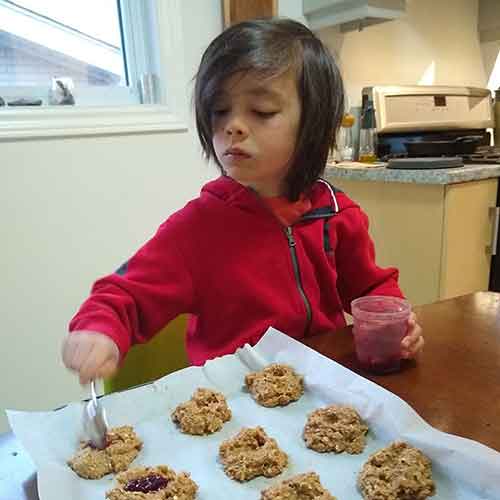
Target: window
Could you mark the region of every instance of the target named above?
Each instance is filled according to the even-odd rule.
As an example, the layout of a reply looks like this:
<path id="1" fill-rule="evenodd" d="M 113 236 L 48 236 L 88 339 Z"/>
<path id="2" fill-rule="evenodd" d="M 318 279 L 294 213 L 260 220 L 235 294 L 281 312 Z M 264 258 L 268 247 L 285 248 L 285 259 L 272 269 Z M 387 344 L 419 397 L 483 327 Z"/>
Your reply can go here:
<path id="1" fill-rule="evenodd" d="M 87 0 L 89 5 L 82 3 L 77 4 L 55 0 L 47 0 L 42 2 L 35 0 L 18 0 L 14 1 L 2 1 L 0 5 L 2 24 L 0 35 L 0 67 L 4 68 L 0 73 L 0 86 L 47 86 L 53 75 L 72 77 L 77 86 L 88 85 L 103 85 L 114 86 L 126 84 L 119 17 L 119 3 L 114 0 L 99 0 L 100 5 L 96 6 L 96 0 Z M 96 8 L 99 8 L 99 16 L 95 16 Z"/>
<path id="2" fill-rule="evenodd" d="M 0 107 L 0 138 L 21 136 L 62 134 L 66 133 L 93 133 L 118 131 L 178 129 L 181 112 L 178 102 L 183 97 L 182 45 L 179 0 L 64 0 L 0 0 L 0 95 L 7 105 Z M 39 101 L 40 106 L 14 106 L 19 99 Z M 66 102 L 73 106 L 59 106 L 61 98 L 69 92 L 74 99 Z M 74 127 L 68 127 L 64 122 L 72 121 Z M 38 134 L 32 134 L 34 129 L 40 129 Z"/>

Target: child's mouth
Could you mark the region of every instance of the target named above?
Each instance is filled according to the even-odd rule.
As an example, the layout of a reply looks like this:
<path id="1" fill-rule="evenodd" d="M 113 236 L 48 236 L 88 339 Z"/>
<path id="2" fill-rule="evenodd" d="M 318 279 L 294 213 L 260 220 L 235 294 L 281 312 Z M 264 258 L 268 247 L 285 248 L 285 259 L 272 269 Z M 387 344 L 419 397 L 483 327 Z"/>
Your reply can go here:
<path id="1" fill-rule="evenodd" d="M 250 158 L 250 155 L 245 151 L 241 149 L 237 148 L 230 148 L 225 152 L 224 156 L 230 159 L 241 159 Z"/>

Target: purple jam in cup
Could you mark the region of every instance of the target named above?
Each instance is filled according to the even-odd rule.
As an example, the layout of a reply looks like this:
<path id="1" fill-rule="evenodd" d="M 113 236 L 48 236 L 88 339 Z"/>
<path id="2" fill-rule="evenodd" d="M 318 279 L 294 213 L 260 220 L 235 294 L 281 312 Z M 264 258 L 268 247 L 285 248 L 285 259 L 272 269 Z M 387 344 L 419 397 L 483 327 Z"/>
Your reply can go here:
<path id="1" fill-rule="evenodd" d="M 353 317 L 353 330 L 356 354 L 362 368 L 368 371 L 379 374 L 394 372 L 400 370 L 401 352 L 401 342 L 407 333 L 407 324 L 411 311 L 411 307 L 408 301 L 397 297 L 377 296 L 366 296 L 355 300 L 350 304 Z"/>

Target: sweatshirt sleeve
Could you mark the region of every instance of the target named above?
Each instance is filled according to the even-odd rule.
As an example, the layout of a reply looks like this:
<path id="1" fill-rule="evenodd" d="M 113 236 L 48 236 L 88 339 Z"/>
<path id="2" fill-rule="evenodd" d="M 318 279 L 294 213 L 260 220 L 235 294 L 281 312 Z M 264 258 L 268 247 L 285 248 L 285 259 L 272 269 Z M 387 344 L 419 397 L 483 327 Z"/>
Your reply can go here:
<path id="1" fill-rule="evenodd" d="M 155 236 L 150 240 L 127 262 L 114 273 L 95 282 L 89 296 L 72 319 L 69 326 L 69 331 L 82 330 L 95 331 L 109 336 L 118 346 L 122 357 L 126 354 L 131 345 L 147 341 L 158 332 L 171 320 L 182 313 L 195 312 L 195 302 L 193 282 L 189 266 L 176 244 L 176 235 L 168 220 L 159 229 Z"/>
<path id="2" fill-rule="evenodd" d="M 385 269 L 376 265 L 374 245 L 368 231 L 368 218 L 357 205 L 345 209 L 341 213 L 338 229 L 338 242 L 336 250 L 336 260 L 338 275 L 338 288 L 344 309 L 350 314 L 351 308 L 351 301 L 359 297 L 369 295 L 380 295 L 404 297 L 398 285 L 399 272 L 396 268 L 390 267 Z"/>

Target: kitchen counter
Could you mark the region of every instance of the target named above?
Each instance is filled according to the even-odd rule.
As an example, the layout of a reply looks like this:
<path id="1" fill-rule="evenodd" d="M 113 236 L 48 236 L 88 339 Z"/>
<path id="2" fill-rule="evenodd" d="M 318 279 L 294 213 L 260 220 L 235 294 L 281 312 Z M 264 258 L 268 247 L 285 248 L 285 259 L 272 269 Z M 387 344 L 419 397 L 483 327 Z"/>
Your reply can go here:
<path id="1" fill-rule="evenodd" d="M 341 179 L 357 181 L 388 182 L 418 184 L 447 185 L 500 177 L 500 164 L 471 164 L 456 168 L 413 170 L 388 169 L 384 166 L 359 168 L 355 167 L 343 167 L 330 163 L 326 166 L 324 178 L 335 185 L 337 179 Z"/>
<path id="2" fill-rule="evenodd" d="M 496 220 L 495 213 L 492 209 L 496 204 L 500 170 L 500 165 L 490 164 L 479 164 L 447 169 L 407 170 L 388 169 L 383 166 L 359 168 L 340 167 L 332 165 L 326 168 L 325 178 L 359 204 L 368 215 L 370 222 L 370 234 L 375 243 L 377 262 L 381 267 L 397 267 L 400 272 L 400 285 L 407 298 L 415 305 L 427 303 L 488 289 Z"/>

